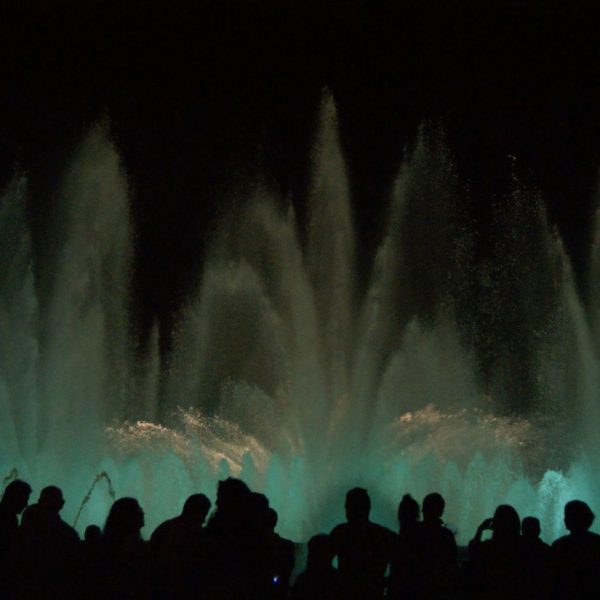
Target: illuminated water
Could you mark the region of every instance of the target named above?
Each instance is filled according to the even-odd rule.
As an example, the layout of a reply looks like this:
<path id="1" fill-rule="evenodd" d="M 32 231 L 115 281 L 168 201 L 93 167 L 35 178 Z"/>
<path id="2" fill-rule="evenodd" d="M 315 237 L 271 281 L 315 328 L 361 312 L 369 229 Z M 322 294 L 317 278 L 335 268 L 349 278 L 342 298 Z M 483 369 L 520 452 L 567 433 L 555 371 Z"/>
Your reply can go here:
<path id="1" fill-rule="evenodd" d="M 83 141 L 58 188 L 60 232 L 52 289 L 37 296 L 26 215 L 27 178 L 18 175 L 3 193 L 0 206 L 0 477 L 14 469 L 35 488 L 57 482 L 66 491 L 65 517 L 73 520 L 97 475 L 105 470 L 117 495 L 138 495 L 147 514 L 147 535 L 155 523 L 179 510 L 186 495 L 199 490 L 213 496 L 217 479 L 239 474 L 253 487 L 265 491 L 280 514 L 280 530 L 299 541 L 342 520 L 344 491 L 359 484 L 371 490 L 376 518 L 394 527 L 395 508 L 402 494 L 440 491 L 447 497 L 447 517 L 464 543 L 498 503 L 514 503 L 521 513 L 541 516 L 544 536 L 550 540 L 562 532 L 561 509 L 565 501 L 578 496 L 600 511 L 600 484 L 595 463 L 598 416 L 597 300 L 591 297 L 589 315 L 576 292 L 569 264 L 558 235 L 549 228 L 539 198 L 515 184 L 514 196 L 498 206 L 493 258 L 475 261 L 474 228 L 451 163 L 442 145 L 423 135 L 409 162 L 401 168 L 390 202 L 387 233 L 374 259 L 367 289 L 360 289 L 355 270 L 357 248 L 345 167 L 339 149 L 333 104 L 325 102 L 321 135 L 315 149 L 313 186 L 309 201 L 310 225 L 303 248 L 293 211 L 261 185 L 243 191 L 244 202 L 216 228 L 196 295 L 181 314 L 169 373 L 160 375 L 157 333 L 150 337 L 145 359 L 135 360 L 128 334 L 131 230 L 127 181 L 102 126 L 94 127 Z M 100 477 L 81 513 L 77 527 L 103 522 L 111 498 L 106 478 Z M 591 294 L 598 293 L 600 262 L 598 258 L 590 276 Z M 482 376 L 483 354 L 488 357 L 487 377 Z M 524 372 L 530 387 L 517 384 Z M 518 359 L 526 346 L 526 361 Z"/>

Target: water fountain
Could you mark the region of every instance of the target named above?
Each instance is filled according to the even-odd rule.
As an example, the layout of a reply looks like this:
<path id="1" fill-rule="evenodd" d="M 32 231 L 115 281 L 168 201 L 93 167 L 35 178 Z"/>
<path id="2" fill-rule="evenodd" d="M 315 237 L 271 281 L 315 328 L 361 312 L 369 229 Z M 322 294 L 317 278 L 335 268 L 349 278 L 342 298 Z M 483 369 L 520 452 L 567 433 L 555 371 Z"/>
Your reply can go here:
<path id="1" fill-rule="evenodd" d="M 168 374 L 159 370 L 157 331 L 150 338 L 145 358 L 134 358 L 127 328 L 131 254 L 128 186 L 104 124 L 93 127 L 75 154 L 57 193 L 62 231 L 50 295 L 38 298 L 26 215 L 27 177 L 18 174 L 1 196 L 0 217 L 0 475 L 16 470 L 37 489 L 54 482 L 62 486 L 67 500 L 64 515 L 79 526 L 103 522 L 113 494 L 138 496 L 147 514 L 148 528 L 178 511 L 187 494 L 199 490 L 213 496 L 217 480 L 232 473 L 267 494 L 279 514 L 282 533 L 300 541 L 342 519 L 343 491 L 356 484 L 371 490 L 375 518 L 393 527 L 396 503 L 406 491 L 418 497 L 436 489 L 447 497 L 447 517 L 464 543 L 497 503 L 511 502 L 524 514 L 538 514 L 549 540 L 562 532 L 561 506 L 575 496 L 600 506 L 600 487 L 593 462 L 597 433 L 598 359 L 594 321 L 583 308 L 559 236 L 547 223 L 540 198 L 516 184 L 513 196 L 499 207 L 491 260 L 478 260 L 474 247 L 474 229 L 450 156 L 435 134 L 422 133 L 412 155 L 401 168 L 390 201 L 387 231 L 375 256 L 367 290 L 359 290 L 354 270 L 356 247 L 348 181 L 339 143 L 333 101 L 324 99 L 321 131 L 315 146 L 312 190 L 308 199 L 310 224 L 305 247 L 300 243 L 295 215 L 260 182 L 246 192 L 245 202 L 215 228 L 196 294 L 182 310 Z M 515 399 L 514 370 L 526 371 L 531 397 Z M 528 359 L 520 365 L 514 351 L 526 347 Z M 481 366 L 484 350 L 489 358 L 485 377 Z M 113 487 L 95 486 L 102 474 Z M 513 347 L 510 335 L 523 337 Z"/>

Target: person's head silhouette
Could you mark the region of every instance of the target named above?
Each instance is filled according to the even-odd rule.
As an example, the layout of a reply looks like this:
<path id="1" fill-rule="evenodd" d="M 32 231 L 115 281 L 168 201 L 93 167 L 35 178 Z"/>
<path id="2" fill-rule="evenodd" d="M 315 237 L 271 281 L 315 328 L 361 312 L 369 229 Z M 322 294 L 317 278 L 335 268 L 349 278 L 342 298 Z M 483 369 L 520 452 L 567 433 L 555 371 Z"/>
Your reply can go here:
<path id="1" fill-rule="evenodd" d="M 520 519 L 516 510 L 510 505 L 499 505 L 496 509 L 494 514 L 492 527 L 493 531 L 492 537 L 494 540 L 505 541 L 511 541 L 519 538 L 520 534 Z"/>
<path id="2" fill-rule="evenodd" d="M 424 499 L 422 509 L 424 521 L 440 521 L 445 509 L 445 502 L 440 493 L 429 493 Z"/>
<path id="3" fill-rule="evenodd" d="M 528 516 L 522 519 L 521 531 L 523 538 L 527 540 L 534 540 L 539 538 L 541 533 L 541 527 L 539 519 L 532 516 Z"/>
<path id="4" fill-rule="evenodd" d="M 47 486 L 42 490 L 38 501 L 38 505 L 50 514 L 58 514 L 63 507 L 65 502 L 63 496 L 62 490 L 56 486 Z"/>
<path id="5" fill-rule="evenodd" d="M 567 503 L 564 508 L 564 522 L 567 529 L 573 534 L 584 533 L 590 528 L 595 518 L 594 514 L 590 508 L 585 502 L 578 500 L 574 500 Z"/>
<path id="6" fill-rule="evenodd" d="M 207 496 L 203 494 L 192 494 L 187 498 L 182 511 L 182 516 L 184 521 L 200 525 L 204 522 L 211 507 L 211 503 Z"/>
<path id="7" fill-rule="evenodd" d="M 30 485 L 24 481 L 17 479 L 8 484 L 4 491 L 0 504 L 4 508 L 13 514 L 20 514 L 27 506 L 32 489 Z"/>
<path id="8" fill-rule="evenodd" d="M 125 497 L 117 500 L 113 503 L 106 521 L 103 534 L 106 539 L 118 539 L 132 536 L 141 537 L 141 528 L 145 525 L 144 517 L 144 513 L 137 500 L 129 497 Z"/>
<path id="9" fill-rule="evenodd" d="M 418 502 L 409 494 L 405 494 L 400 502 L 398 508 L 397 517 L 401 528 L 409 524 L 415 523 L 419 520 L 420 510 Z"/>
<path id="10" fill-rule="evenodd" d="M 345 508 L 346 518 L 349 523 L 364 521 L 368 520 L 371 507 L 371 502 L 368 493 L 366 489 L 356 487 L 346 493 Z"/>
<path id="11" fill-rule="evenodd" d="M 242 480 L 231 477 L 218 482 L 216 504 L 218 511 L 238 510 L 241 504 L 243 504 L 245 500 L 251 492 L 247 485 Z"/>
<path id="12" fill-rule="evenodd" d="M 101 539 L 102 532 L 99 526 L 94 524 L 91 524 L 86 527 L 84 534 L 84 541 L 90 543 L 94 543 Z"/>

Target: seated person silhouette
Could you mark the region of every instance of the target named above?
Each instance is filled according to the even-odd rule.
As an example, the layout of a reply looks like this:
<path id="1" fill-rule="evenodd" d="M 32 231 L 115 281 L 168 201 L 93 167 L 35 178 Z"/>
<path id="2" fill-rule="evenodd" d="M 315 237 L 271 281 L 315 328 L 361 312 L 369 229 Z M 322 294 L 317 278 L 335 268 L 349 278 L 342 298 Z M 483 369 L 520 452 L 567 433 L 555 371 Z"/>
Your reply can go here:
<path id="1" fill-rule="evenodd" d="M 556 598 L 575 598 L 579 599 L 596 598 L 600 590 L 600 535 L 589 531 L 595 518 L 594 514 L 585 502 L 578 500 L 573 500 L 566 504 L 564 510 L 564 522 L 569 533 L 555 541 L 551 548 L 551 565 Z"/>
<path id="2" fill-rule="evenodd" d="M 525 582 L 526 566 L 520 530 L 520 519 L 516 510 L 511 505 L 501 505 L 496 508 L 493 518 L 485 519 L 478 528 L 475 536 L 469 544 L 469 554 L 472 594 L 472 598 L 501 599 L 513 599 L 526 598 L 526 587 Z M 482 535 L 485 530 L 492 530 L 492 539 L 482 541 Z"/>
<path id="3" fill-rule="evenodd" d="M 291 600 L 337 600 L 343 597 L 339 575 L 332 563 L 334 557 L 332 544 L 329 536 L 321 533 L 312 537 L 308 543 L 308 553 L 306 569 L 299 574 L 291 590 Z"/>
<path id="4" fill-rule="evenodd" d="M 405 494 L 399 504 L 397 514 L 399 526 L 399 532 L 393 548 L 390 566 L 390 581 L 388 597 L 394 599 L 413 598 L 416 592 L 416 583 L 417 569 L 419 562 L 419 548 L 421 524 L 419 520 L 420 516 L 420 508 L 418 502 L 409 494 Z"/>
<path id="5" fill-rule="evenodd" d="M 369 520 L 371 503 L 367 490 L 360 488 L 353 488 L 346 494 L 345 509 L 347 522 L 336 526 L 330 534 L 334 555 L 338 557 L 338 568 L 345 598 L 360 599 L 375 599 L 383 597 L 385 586 L 385 575 L 390 559 L 396 536 L 392 531 Z"/>

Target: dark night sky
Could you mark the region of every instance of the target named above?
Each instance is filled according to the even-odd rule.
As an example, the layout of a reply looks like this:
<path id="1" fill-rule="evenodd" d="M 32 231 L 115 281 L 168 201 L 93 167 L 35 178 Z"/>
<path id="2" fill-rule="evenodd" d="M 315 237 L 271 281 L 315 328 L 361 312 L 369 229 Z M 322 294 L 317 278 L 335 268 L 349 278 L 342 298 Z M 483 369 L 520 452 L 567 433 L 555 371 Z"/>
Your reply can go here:
<path id="1" fill-rule="evenodd" d="M 70 0 L 2 1 L 0 19 L 0 176 L 4 184 L 17 164 L 32 173 L 32 222 L 41 231 L 53 208 L 51 191 L 83 129 L 102 114 L 109 114 L 113 133 L 133 186 L 138 251 L 136 289 L 142 314 L 170 313 L 193 283 L 190 273 L 197 273 L 207 232 L 227 201 L 224 188 L 264 167 L 282 191 L 293 191 L 300 216 L 310 148 L 323 86 L 328 86 L 336 96 L 344 146 L 350 167 L 355 215 L 367 271 L 371 250 L 382 232 L 388 189 L 405 148 L 423 119 L 442 124 L 464 180 L 468 182 L 482 229 L 489 222 L 492 199 L 507 190 L 511 154 L 517 156 L 521 176 L 542 189 L 580 274 L 584 272 L 600 152 L 600 35 L 600 22 L 593 3 L 548 0 L 363 0 L 212 0 L 156 2 Z M 44 258 L 53 252 L 39 235 L 37 251 Z"/>

